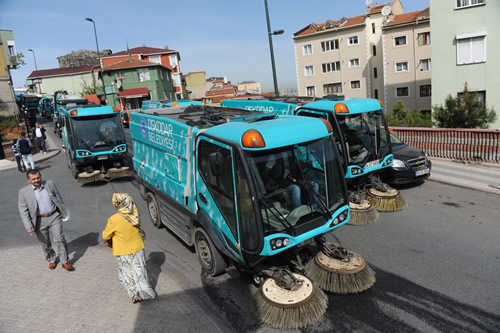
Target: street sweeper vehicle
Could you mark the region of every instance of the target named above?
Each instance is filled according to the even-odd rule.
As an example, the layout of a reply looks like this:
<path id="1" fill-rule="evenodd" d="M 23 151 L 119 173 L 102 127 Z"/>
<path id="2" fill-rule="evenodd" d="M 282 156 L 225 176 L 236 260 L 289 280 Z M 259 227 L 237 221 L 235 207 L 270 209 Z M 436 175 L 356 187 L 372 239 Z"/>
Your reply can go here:
<path id="1" fill-rule="evenodd" d="M 404 207 L 405 203 L 398 190 L 392 188 L 380 180 L 380 173 L 391 166 L 394 158 L 391 151 L 390 136 L 383 112 L 383 106 L 381 102 L 375 99 L 359 98 L 347 98 L 341 95 L 331 95 L 311 101 L 310 97 L 303 100 L 299 98 L 268 100 L 223 100 L 221 104 L 228 107 L 244 108 L 248 110 L 270 109 L 290 115 L 290 107 L 295 115 L 318 117 L 326 120 L 339 127 L 336 133 L 338 141 L 344 143 L 340 149 L 347 167 L 346 178 L 348 186 L 351 211 L 351 218 L 349 224 L 359 225 L 372 223 L 378 219 L 378 211 L 398 211 Z"/>
<path id="2" fill-rule="evenodd" d="M 60 125 L 64 150 L 66 154 L 67 164 L 71 171 L 74 178 L 80 183 L 86 183 L 128 176 L 133 175 L 133 170 L 125 165 L 127 150 L 123 128 L 121 122 L 120 111 L 116 107 L 96 105 L 79 105 L 67 103 L 63 106 L 59 104 L 58 113 L 58 121 Z"/>
<path id="3" fill-rule="evenodd" d="M 192 105 L 131 113 L 130 129 L 134 150 L 133 165 L 139 180 L 141 196 L 146 200 L 152 223 L 157 227 L 165 226 L 187 244 L 194 246 L 203 270 L 211 276 L 222 274 L 230 266 L 253 275 L 255 283 L 261 285 L 255 296 L 256 311 L 262 321 L 275 327 L 298 328 L 306 326 L 319 318 L 326 310 L 327 298 L 320 288 L 341 293 L 355 293 L 368 289 L 375 282 L 374 273 L 361 256 L 340 246 L 326 242 L 325 235 L 348 222 L 350 215 L 344 173 L 330 123 L 321 119 L 296 116 L 280 116 L 275 113 L 250 112 L 246 110 Z"/>

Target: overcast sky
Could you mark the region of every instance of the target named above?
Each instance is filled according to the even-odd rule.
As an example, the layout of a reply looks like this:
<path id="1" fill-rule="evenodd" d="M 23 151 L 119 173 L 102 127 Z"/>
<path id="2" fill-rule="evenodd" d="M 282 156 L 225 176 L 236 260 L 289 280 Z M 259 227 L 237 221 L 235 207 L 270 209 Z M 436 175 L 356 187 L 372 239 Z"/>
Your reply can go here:
<path id="1" fill-rule="evenodd" d="M 79 1 L 67 0 L 0 0 L 0 29 L 13 30 L 17 51 L 24 53 L 26 65 L 11 71 L 15 88 L 24 87 L 26 77 L 35 69 L 33 53 L 27 50 L 34 49 L 38 69 L 58 68 L 57 57 L 82 49 L 96 50 L 96 46 L 93 25 L 84 18 L 89 17 L 95 19 L 100 50 L 111 49 L 114 53 L 125 50 L 127 43 L 130 48 L 146 45 L 151 47 L 164 48 L 167 44 L 170 49 L 179 51 L 181 56 L 180 67 L 183 73 L 205 71 L 207 78 L 213 76 L 225 76 L 233 83 L 251 80 L 260 82 L 264 91 L 273 91 L 273 84 L 264 0 L 211 0 L 182 0 L 178 1 L 162 0 L 137 1 L 91 0 Z M 272 30 L 285 30 L 283 35 L 273 37 L 273 44 L 279 89 L 296 89 L 296 70 L 292 35 L 311 23 L 323 23 L 328 19 L 337 20 L 344 16 L 351 17 L 365 14 L 366 0 L 267 0 Z M 405 13 L 429 7 L 429 0 L 402 0 Z"/>

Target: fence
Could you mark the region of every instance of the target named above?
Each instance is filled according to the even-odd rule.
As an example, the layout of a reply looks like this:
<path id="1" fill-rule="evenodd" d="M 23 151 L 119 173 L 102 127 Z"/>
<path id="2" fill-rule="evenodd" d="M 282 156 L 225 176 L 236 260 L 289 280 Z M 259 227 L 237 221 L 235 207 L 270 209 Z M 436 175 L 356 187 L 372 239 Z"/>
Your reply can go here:
<path id="1" fill-rule="evenodd" d="M 500 130 L 482 129 L 453 129 L 431 128 L 416 128 L 394 127 L 391 131 L 406 143 L 423 150 L 430 156 L 435 157 L 452 159 L 500 163 Z"/>

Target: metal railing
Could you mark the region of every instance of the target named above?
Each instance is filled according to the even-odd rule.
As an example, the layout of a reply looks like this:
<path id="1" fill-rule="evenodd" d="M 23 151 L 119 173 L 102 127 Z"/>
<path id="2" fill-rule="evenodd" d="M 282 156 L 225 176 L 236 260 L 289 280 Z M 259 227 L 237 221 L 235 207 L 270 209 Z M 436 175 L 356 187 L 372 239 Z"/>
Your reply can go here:
<path id="1" fill-rule="evenodd" d="M 488 162 L 495 163 L 500 163 L 500 130 L 492 129 L 454 129 L 432 128 L 421 128 L 391 127 L 393 133 L 406 143 L 423 150 L 431 157 L 435 157 L 451 159 Z"/>

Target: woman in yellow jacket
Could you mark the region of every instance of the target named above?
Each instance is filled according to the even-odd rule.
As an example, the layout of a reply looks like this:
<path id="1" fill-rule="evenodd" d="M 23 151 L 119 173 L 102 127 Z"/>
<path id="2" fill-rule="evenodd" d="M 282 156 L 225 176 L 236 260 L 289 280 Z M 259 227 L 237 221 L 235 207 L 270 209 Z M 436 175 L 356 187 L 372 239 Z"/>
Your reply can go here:
<path id="1" fill-rule="evenodd" d="M 105 244 L 113 248 L 113 254 L 116 258 L 118 266 L 120 281 L 134 304 L 142 300 L 154 299 L 156 294 L 149 282 L 144 251 L 144 243 L 140 233 L 140 219 L 138 209 L 130 195 L 123 193 L 114 193 L 112 201 L 114 207 L 118 212 L 109 218 L 105 229 L 102 234 Z"/>

